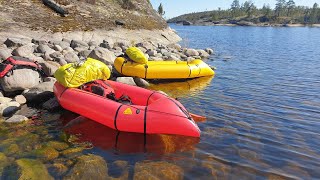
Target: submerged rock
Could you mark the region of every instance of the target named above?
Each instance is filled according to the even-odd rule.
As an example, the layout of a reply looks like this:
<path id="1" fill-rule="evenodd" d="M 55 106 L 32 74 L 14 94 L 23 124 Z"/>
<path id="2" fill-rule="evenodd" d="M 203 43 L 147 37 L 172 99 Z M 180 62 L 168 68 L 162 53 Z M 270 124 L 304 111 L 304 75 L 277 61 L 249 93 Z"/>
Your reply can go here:
<path id="1" fill-rule="evenodd" d="M 77 160 L 74 166 L 66 176 L 64 179 L 108 179 L 108 173 L 107 175 L 108 169 L 107 164 L 105 160 L 102 157 L 90 154 L 88 155 L 83 155 L 77 158 Z"/>
<path id="2" fill-rule="evenodd" d="M 8 123 L 19 123 L 29 120 L 28 118 L 22 115 L 13 115 L 13 116 L 6 120 L 5 122 Z"/>
<path id="3" fill-rule="evenodd" d="M 67 149 L 69 146 L 68 144 L 64 142 L 54 141 L 49 141 L 47 144 L 48 147 L 51 147 L 59 151 Z"/>
<path id="4" fill-rule="evenodd" d="M 45 110 L 52 111 L 58 110 L 61 106 L 60 105 L 57 99 L 55 98 L 57 97 L 54 97 L 45 102 L 42 106 Z"/>
<path id="5" fill-rule="evenodd" d="M 134 170 L 134 178 L 135 180 L 154 179 L 159 179 L 174 180 L 183 179 L 184 173 L 182 168 L 176 165 L 165 162 L 164 161 L 160 162 L 151 162 L 146 161 L 142 162 L 136 163 Z"/>
<path id="6" fill-rule="evenodd" d="M 19 175 L 19 179 L 38 179 L 53 180 L 53 177 L 50 175 L 49 174 L 47 169 L 44 164 L 42 164 L 39 160 L 27 159 L 18 159 L 20 160 L 16 160 L 16 162 L 18 166 Z"/>
<path id="7" fill-rule="evenodd" d="M 59 153 L 55 148 L 48 146 L 46 147 L 45 147 L 38 149 L 34 150 L 31 154 L 36 157 L 39 158 L 40 158 L 47 161 L 50 160 L 56 159 L 59 155 Z"/>
<path id="8" fill-rule="evenodd" d="M 2 174 L 5 167 L 9 165 L 9 161 L 7 157 L 6 158 L 5 154 L 0 152 L 0 177 L 2 177 Z"/>

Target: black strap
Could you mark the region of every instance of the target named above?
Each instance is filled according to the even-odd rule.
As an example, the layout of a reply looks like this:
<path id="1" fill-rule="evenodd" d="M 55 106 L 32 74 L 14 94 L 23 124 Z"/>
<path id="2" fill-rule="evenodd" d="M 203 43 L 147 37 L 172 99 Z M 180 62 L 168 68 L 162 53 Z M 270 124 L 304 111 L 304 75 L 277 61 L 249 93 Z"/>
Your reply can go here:
<path id="1" fill-rule="evenodd" d="M 144 116 L 144 142 L 146 145 L 146 139 L 147 125 L 147 110 L 148 106 L 146 106 Z"/>
<path id="2" fill-rule="evenodd" d="M 125 64 L 129 61 L 126 60 L 122 63 L 121 68 L 121 75 L 122 73 L 124 64 Z"/>
<path id="3" fill-rule="evenodd" d="M 118 131 L 117 124 L 117 119 L 118 113 L 120 109 L 123 105 L 120 105 L 117 110 L 115 115 L 114 122 L 114 126 L 117 131 Z"/>
<path id="4" fill-rule="evenodd" d="M 187 62 L 187 64 L 189 68 L 189 73 L 188 77 L 190 77 L 192 71 L 190 66 Z"/>
<path id="5" fill-rule="evenodd" d="M 143 67 L 145 67 L 145 80 L 147 78 L 147 74 L 148 66 L 147 64 Z"/>
<path id="6" fill-rule="evenodd" d="M 151 93 L 147 99 L 146 106 L 148 106 L 149 100 L 150 99 L 152 95 L 156 93 L 156 91 L 155 91 Z"/>

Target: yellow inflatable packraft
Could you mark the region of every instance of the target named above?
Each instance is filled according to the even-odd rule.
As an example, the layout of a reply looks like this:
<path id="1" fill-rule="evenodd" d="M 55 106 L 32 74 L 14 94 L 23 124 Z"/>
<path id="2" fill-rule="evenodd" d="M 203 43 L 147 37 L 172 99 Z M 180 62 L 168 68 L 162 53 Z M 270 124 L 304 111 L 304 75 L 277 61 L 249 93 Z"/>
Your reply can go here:
<path id="1" fill-rule="evenodd" d="M 144 64 L 148 62 L 148 60 L 144 54 L 139 48 L 135 47 L 129 47 L 126 51 L 126 53 L 131 60 L 137 63 L 139 63 Z"/>
<path id="2" fill-rule="evenodd" d="M 54 76 L 60 84 L 64 85 L 63 86 L 72 88 L 74 87 L 78 87 L 85 83 L 95 80 L 100 79 L 106 80 L 110 77 L 110 73 L 111 75 L 109 68 L 103 62 L 90 58 L 89 58 L 82 64 L 70 63 L 60 67 L 54 74 Z"/>
<path id="3" fill-rule="evenodd" d="M 122 57 L 119 57 L 115 60 L 114 65 L 117 71 L 122 74 L 128 76 L 138 77 L 148 79 L 180 79 L 200 77 L 207 76 L 213 76 L 214 72 L 206 63 L 201 60 L 195 60 L 187 62 L 188 61 L 149 61 L 144 64 L 137 63 L 129 61 Z"/>

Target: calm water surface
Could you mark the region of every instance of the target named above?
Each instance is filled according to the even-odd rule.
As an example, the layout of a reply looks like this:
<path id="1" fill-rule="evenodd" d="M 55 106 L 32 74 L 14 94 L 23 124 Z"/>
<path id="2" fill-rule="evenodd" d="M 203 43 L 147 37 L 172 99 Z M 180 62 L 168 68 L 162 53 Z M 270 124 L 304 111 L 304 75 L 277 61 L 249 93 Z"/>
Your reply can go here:
<path id="1" fill-rule="evenodd" d="M 154 85 L 150 88 L 164 91 L 174 97 L 178 97 L 187 108 L 191 112 L 207 116 L 207 121 L 198 124 L 202 132 L 201 139 L 187 137 L 163 135 L 148 135 L 145 142 L 143 135 L 132 133 L 120 133 L 89 120 L 80 121 L 65 130 L 61 127 L 76 116 L 70 113 L 42 114 L 43 121 L 34 121 L 29 125 L 25 125 L 10 127 L 0 125 L 0 152 L 4 152 L 11 163 L 20 158 L 29 158 L 40 159 L 53 177 L 60 179 L 74 173 L 73 168 L 80 166 L 75 164 L 78 156 L 82 154 L 93 154 L 103 157 L 107 164 L 109 177 L 124 179 L 144 179 L 151 176 L 160 177 L 164 179 L 229 179 L 320 179 L 320 29 L 314 28 L 270 28 L 248 27 L 200 27 L 172 26 L 184 40 L 181 44 L 190 47 L 202 49 L 210 47 L 215 49 L 216 54 L 206 61 L 210 65 L 217 67 L 215 78 L 200 78 L 185 82 L 165 83 Z M 58 158 L 53 154 L 45 160 L 42 154 L 34 156 L 34 150 L 47 146 L 49 141 L 65 141 L 75 154 L 65 150 L 59 150 Z M 7 166 L 1 178 L 5 179 L 15 172 L 15 166 Z"/>

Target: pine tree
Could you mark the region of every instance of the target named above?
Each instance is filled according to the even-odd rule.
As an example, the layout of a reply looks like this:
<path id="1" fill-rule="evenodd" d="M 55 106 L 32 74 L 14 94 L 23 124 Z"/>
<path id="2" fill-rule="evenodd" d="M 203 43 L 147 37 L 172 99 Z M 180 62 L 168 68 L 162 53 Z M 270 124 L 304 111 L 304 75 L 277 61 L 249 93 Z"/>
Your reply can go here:
<path id="1" fill-rule="evenodd" d="M 165 10 L 164 12 L 162 4 L 161 2 L 158 8 L 158 12 L 162 17 L 165 13 Z"/>
<path id="2" fill-rule="evenodd" d="M 294 0 L 289 0 L 287 3 L 287 16 L 291 16 L 292 15 L 292 11 L 293 11 L 295 7 L 295 3 Z"/>
<path id="3" fill-rule="evenodd" d="M 240 5 L 239 0 L 234 0 L 231 5 L 231 12 L 233 17 L 235 17 L 239 15 Z"/>
<path id="4" fill-rule="evenodd" d="M 281 14 L 282 15 L 286 5 L 286 0 L 276 0 L 277 4 L 276 2 L 275 12 L 278 18 Z"/>
<path id="5" fill-rule="evenodd" d="M 319 7 L 317 3 L 316 2 L 313 6 L 312 11 L 311 9 L 310 19 L 310 23 L 313 24 L 318 23 L 318 15 Z"/>
<path id="6" fill-rule="evenodd" d="M 271 15 L 271 11 L 272 11 L 269 4 L 268 5 L 264 4 L 262 10 L 263 15 L 267 17 L 268 19 Z"/>

